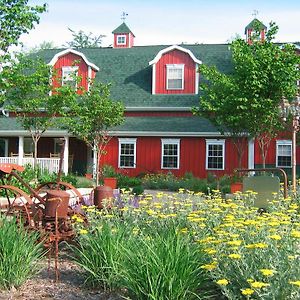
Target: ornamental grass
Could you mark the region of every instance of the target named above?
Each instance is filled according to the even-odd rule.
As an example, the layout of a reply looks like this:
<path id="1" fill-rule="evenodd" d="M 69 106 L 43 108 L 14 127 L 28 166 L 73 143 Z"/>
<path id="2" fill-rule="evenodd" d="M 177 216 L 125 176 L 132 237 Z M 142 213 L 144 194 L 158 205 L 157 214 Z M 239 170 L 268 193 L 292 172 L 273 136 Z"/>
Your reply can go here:
<path id="1" fill-rule="evenodd" d="M 154 197 L 149 195 L 140 199 L 138 207 L 130 194 L 122 194 L 123 205 L 99 211 L 94 208 L 85 208 L 90 226 L 84 230 L 82 223 L 77 222 L 80 250 L 87 248 L 85 254 L 77 253 L 77 261 L 87 272 L 87 281 L 126 291 L 126 296 L 132 299 L 204 299 L 219 290 L 226 299 L 300 299 L 300 272 L 299 265 L 300 239 L 299 200 L 297 196 L 284 199 L 281 194 L 275 194 L 266 212 L 260 212 L 253 205 L 256 195 L 250 191 L 244 195 L 238 194 L 233 198 L 225 201 L 217 189 L 208 195 L 180 189 L 178 193 L 170 194 L 159 193 Z M 94 261 L 102 261 L 93 269 L 86 266 L 87 260 L 91 265 L 95 265 Z M 214 296 L 221 300 L 221 294 Z M 91 251 L 92 244 L 95 249 Z M 102 250 L 96 249 L 96 245 Z M 134 202 L 134 206 L 129 204 Z"/>
<path id="2" fill-rule="evenodd" d="M 37 243 L 38 237 L 37 233 L 28 232 L 19 224 L 17 224 L 14 218 L 10 219 L 1 215 L 0 216 L 0 289 L 8 289 L 12 287 L 19 287 L 28 279 L 34 276 L 39 270 L 38 262 L 43 258 L 43 249 L 41 244 Z"/>

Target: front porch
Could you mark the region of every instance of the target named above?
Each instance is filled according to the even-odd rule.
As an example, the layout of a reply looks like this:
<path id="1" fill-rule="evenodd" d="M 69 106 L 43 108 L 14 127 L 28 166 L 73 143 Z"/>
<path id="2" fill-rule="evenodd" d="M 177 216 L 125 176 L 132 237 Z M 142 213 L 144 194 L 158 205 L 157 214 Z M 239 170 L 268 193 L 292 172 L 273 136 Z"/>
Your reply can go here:
<path id="1" fill-rule="evenodd" d="M 42 172 L 56 173 L 59 171 L 60 155 L 60 141 L 63 137 L 65 141 L 64 148 L 64 154 L 62 164 L 62 173 L 67 174 L 71 172 L 79 174 L 84 174 L 91 159 L 91 154 L 90 156 L 86 145 L 80 140 L 67 136 L 58 136 L 52 137 L 48 136 L 46 137 L 42 137 L 38 143 L 37 165 Z M 11 137 L 10 136 L 4 137 L 0 137 L 0 163 L 13 163 L 21 165 L 34 165 L 34 159 L 33 155 L 34 149 L 33 143 L 31 137 L 26 136 Z"/>

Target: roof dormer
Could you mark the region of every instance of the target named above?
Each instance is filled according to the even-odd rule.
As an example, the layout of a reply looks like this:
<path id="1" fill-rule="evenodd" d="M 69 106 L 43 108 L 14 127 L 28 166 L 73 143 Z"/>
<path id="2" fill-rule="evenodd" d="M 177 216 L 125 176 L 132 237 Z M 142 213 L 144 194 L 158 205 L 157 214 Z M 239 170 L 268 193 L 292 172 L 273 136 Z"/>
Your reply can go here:
<path id="1" fill-rule="evenodd" d="M 267 29 L 267 27 L 260 21 L 256 18 L 254 18 L 245 28 L 245 30 L 246 40 L 248 44 L 252 44 L 254 38 L 258 40 L 263 41 L 265 40 L 265 36 Z"/>
<path id="2" fill-rule="evenodd" d="M 199 84 L 199 79 L 198 66 L 203 63 L 192 54 L 191 50 L 190 50 L 177 45 L 173 45 L 159 51 L 153 60 L 148 63 L 152 66 L 152 94 L 198 94 Z"/>
<path id="3" fill-rule="evenodd" d="M 127 25 L 124 22 L 112 32 L 114 35 L 114 40 L 113 47 L 116 48 L 129 48 L 133 47 L 134 43 L 134 38 L 135 36 L 131 31 Z"/>

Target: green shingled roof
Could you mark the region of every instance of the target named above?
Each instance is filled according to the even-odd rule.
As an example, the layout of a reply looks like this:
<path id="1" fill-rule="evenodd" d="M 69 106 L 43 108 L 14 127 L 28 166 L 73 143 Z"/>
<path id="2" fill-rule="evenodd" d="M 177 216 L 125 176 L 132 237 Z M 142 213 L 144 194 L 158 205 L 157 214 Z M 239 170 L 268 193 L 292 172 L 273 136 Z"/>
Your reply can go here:
<path id="1" fill-rule="evenodd" d="M 167 45 L 160 45 L 158 46 L 137 46 L 130 48 L 101 48 L 75 49 L 83 53 L 89 60 L 100 68 L 96 76 L 96 80 L 112 84 L 111 89 L 111 94 L 114 100 L 122 101 L 127 108 L 139 107 L 142 108 L 146 107 L 150 108 L 169 107 L 191 107 L 197 105 L 199 101 L 199 95 L 151 95 L 152 83 L 152 68 L 148 63 L 155 58 L 159 51 L 169 46 Z M 222 72 L 228 73 L 232 70 L 231 55 L 227 44 L 200 44 L 198 45 L 180 45 L 185 48 L 191 50 L 194 55 L 205 64 L 210 65 L 214 65 Z M 48 62 L 52 59 L 55 54 L 63 50 L 63 49 L 42 50 L 38 55 Z"/>
<path id="2" fill-rule="evenodd" d="M 253 28 L 258 27 L 261 31 L 261 29 L 265 29 L 266 30 L 267 28 L 262 22 L 255 18 L 245 27 L 245 34 L 246 34 L 248 29 L 255 29 Z"/>
<path id="3" fill-rule="evenodd" d="M 191 136 L 198 136 L 201 134 L 213 135 L 218 133 L 217 128 L 206 119 L 201 117 L 194 116 L 186 117 L 155 117 L 151 116 L 149 117 L 126 117 L 124 123 L 111 129 L 112 132 L 122 133 L 129 133 L 141 136 L 146 135 L 148 136 L 155 135 L 159 132 L 166 135 L 170 133 L 180 136 L 188 135 Z M 0 132 L 1 136 L 5 135 L 5 131 L 7 136 L 17 136 L 20 132 L 29 134 L 30 133 L 24 130 L 16 118 L 9 118 L 2 116 L 0 119 Z M 48 133 L 62 131 L 57 127 L 53 127 L 47 131 Z"/>
<path id="4" fill-rule="evenodd" d="M 127 25 L 124 22 L 114 30 L 111 32 L 114 34 L 130 33 L 134 34 L 132 32 Z"/>

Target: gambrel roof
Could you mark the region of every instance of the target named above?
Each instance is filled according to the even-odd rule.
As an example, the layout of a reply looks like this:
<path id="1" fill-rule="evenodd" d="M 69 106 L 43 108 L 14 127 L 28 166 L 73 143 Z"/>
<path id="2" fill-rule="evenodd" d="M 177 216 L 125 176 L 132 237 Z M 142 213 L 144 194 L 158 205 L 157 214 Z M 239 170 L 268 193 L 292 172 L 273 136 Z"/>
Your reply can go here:
<path id="1" fill-rule="evenodd" d="M 159 45 L 157 46 L 137 46 L 130 48 L 124 48 L 120 49 L 112 48 L 97 48 L 77 49 L 77 51 L 82 53 L 86 58 L 100 69 L 96 76 L 96 80 L 106 83 L 111 83 L 111 94 L 113 99 L 122 101 L 128 110 L 148 109 L 149 110 L 168 109 L 173 108 L 177 110 L 184 107 L 186 111 L 191 107 L 197 105 L 199 101 L 199 95 L 152 95 L 151 91 L 152 85 L 152 68 L 149 64 L 157 55 L 161 51 L 171 46 Z M 227 44 L 201 44 L 197 45 L 179 45 L 193 54 L 196 59 L 207 65 L 214 65 L 221 71 L 227 73 L 232 70 L 231 55 Z M 54 49 L 50 50 L 43 50 L 38 55 L 49 63 L 57 53 L 61 52 L 63 49 Z"/>

